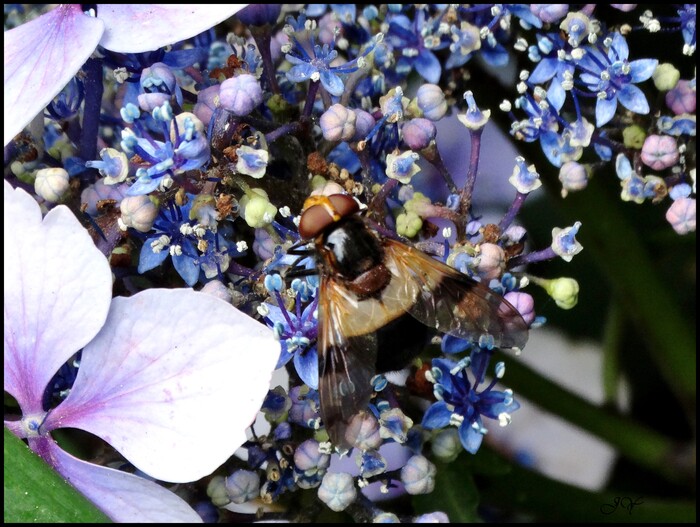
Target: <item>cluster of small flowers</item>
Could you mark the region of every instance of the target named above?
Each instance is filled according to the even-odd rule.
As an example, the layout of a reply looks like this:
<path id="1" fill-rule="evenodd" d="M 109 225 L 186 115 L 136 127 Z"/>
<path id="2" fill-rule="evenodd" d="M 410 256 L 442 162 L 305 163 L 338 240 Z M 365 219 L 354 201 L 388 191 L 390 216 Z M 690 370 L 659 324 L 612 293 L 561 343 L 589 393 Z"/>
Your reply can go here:
<path id="1" fill-rule="evenodd" d="M 594 172 L 614 161 L 625 201 L 658 203 L 671 196 L 667 219 L 679 234 L 695 231 L 695 169 L 687 150 L 695 134 L 695 79 L 681 80 L 678 68 L 652 59 L 632 60 L 626 37 L 632 26 L 606 27 L 596 20 L 593 4 L 575 13 L 566 5 L 368 5 L 360 11 L 352 4 L 312 4 L 305 11 L 284 13 L 281 5 L 251 5 L 236 15 L 241 25 L 223 41 L 210 32 L 195 37 L 193 49 L 182 46 L 139 55 L 104 52 L 103 62 L 112 69 L 105 86 L 110 103 L 95 117 L 83 110 L 83 123 L 100 117 L 100 160 L 82 158 L 72 145 L 71 126 L 56 126 L 75 119 L 86 93 L 78 76 L 49 105 L 45 136 L 54 165 L 19 158 L 12 165 L 12 173 L 49 204 L 69 200 L 72 179 L 83 184 L 83 209 L 110 248 L 140 246 L 137 270 L 153 281 L 173 279 L 153 272 L 171 258 L 173 268 L 188 286 L 202 285 L 263 319 L 281 341 L 278 367 L 289 370 L 289 387 L 271 389 L 262 407 L 270 432 L 252 437 L 244 446 L 248 456 L 226 477 L 213 477 L 207 490 L 214 506 L 227 507 L 261 499 L 263 508 L 297 490 L 318 488 L 318 497 L 331 509 L 382 522 L 448 520 L 439 514 L 401 519 L 365 497 L 373 483 L 385 493 L 397 487 L 412 495 L 432 492 L 436 469 L 431 460 L 452 461 L 463 450 L 476 454 L 487 431 L 483 417 L 507 425 L 519 405 L 510 390 L 497 387 L 506 367 L 491 363 L 494 341 L 465 342 L 449 337 L 441 338 L 442 357 L 413 367 L 406 381 L 380 375 L 373 379 L 375 394 L 367 411 L 350 424 L 355 469 L 329 470 L 336 459 L 319 415 L 317 346 L 319 283 L 315 276 L 298 277 L 288 287 L 278 274 L 291 267 L 313 269 L 313 261 L 291 258 L 285 251 L 300 240 L 296 212 L 309 191 L 352 193 L 369 206 L 383 235 L 404 237 L 504 296 L 533 328 L 544 321 L 535 315 L 533 297 L 521 290 L 531 282 L 544 288 L 563 310 L 576 306 L 579 284 L 569 277 L 547 280 L 522 272 L 523 265 L 559 257 L 568 262 L 583 248 L 575 237 L 582 224 L 553 229 L 551 246 L 525 253 L 526 230 L 514 222 L 527 196 L 541 186 L 537 168 L 521 157 L 513 161 L 514 202 L 497 224 L 482 222 L 472 201 L 481 150 L 481 135 L 492 114 L 478 107 L 479 92 L 465 91 L 466 110 L 457 115 L 473 148 L 462 186 L 457 186 L 436 145 L 438 122 L 449 114 L 456 86 L 463 82 L 467 62 L 478 57 L 490 67 L 505 66 L 514 51 L 527 54 L 535 68 L 521 72 L 515 99 L 500 106 L 512 119 L 511 135 L 523 141 L 538 142 L 549 162 L 559 169 L 563 195 L 583 189 Z M 683 54 L 695 53 L 695 6 L 684 5 L 672 21 L 663 22 L 647 12 L 641 17 L 645 30 L 654 31 L 662 22 L 681 33 Z M 435 202 L 410 184 L 428 163 L 444 178 L 444 203 Z M 666 107 L 653 108 L 639 85 L 651 78 Z M 436 237 L 431 217 L 449 220 L 455 225 Z M 387 459 L 390 445 L 401 445 L 399 464 Z M 120 213 L 111 217 L 104 205 L 117 204 Z M 422 415 L 420 424 L 407 416 Z"/>

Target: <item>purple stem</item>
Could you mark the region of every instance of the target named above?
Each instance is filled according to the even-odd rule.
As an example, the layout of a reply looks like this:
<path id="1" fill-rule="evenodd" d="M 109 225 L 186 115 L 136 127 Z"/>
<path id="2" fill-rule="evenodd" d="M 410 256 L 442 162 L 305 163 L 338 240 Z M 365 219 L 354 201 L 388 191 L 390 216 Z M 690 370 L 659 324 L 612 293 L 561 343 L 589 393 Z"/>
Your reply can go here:
<path id="1" fill-rule="evenodd" d="M 483 127 L 477 130 L 470 130 L 471 143 L 471 147 L 469 167 L 466 179 L 465 184 L 460 194 L 461 212 L 465 214 L 469 214 L 471 207 L 471 201 L 479 164 L 480 154 L 480 146 Z"/>
<path id="2" fill-rule="evenodd" d="M 525 255 L 516 256 L 508 261 L 508 268 L 511 269 L 523 265 L 538 262 L 554 259 L 558 256 L 551 247 L 549 247 L 540 251 L 533 252 Z"/>
<path id="3" fill-rule="evenodd" d="M 82 69 L 85 74 L 84 84 L 85 94 L 83 113 L 82 128 L 79 151 L 80 158 L 84 160 L 93 160 L 97 158 L 97 145 L 103 90 L 103 82 L 102 59 L 91 58 L 87 60 Z M 92 169 L 85 172 L 85 176 L 91 176 L 98 171 Z"/>
<path id="4" fill-rule="evenodd" d="M 275 94 L 281 93 L 276 78 L 275 69 L 272 58 L 271 51 L 271 36 L 269 26 L 260 30 L 257 29 L 252 32 L 263 62 L 263 68 L 264 74 L 271 91 Z"/>
<path id="5" fill-rule="evenodd" d="M 249 277 L 253 276 L 256 272 L 254 270 L 239 264 L 232 259 L 226 272 L 245 277 Z"/>
<path id="6" fill-rule="evenodd" d="M 309 88 L 307 94 L 307 98 L 305 104 L 303 112 L 303 118 L 308 119 L 311 115 L 316 97 L 320 86 L 320 81 L 310 81 Z"/>
<path id="7" fill-rule="evenodd" d="M 519 192 L 517 192 L 515 198 L 506 214 L 504 216 L 499 225 L 501 233 L 505 231 L 509 227 L 516 216 L 518 214 L 527 195 Z"/>
<path id="8" fill-rule="evenodd" d="M 372 200 L 369 206 L 370 211 L 379 212 L 380 206 L 384 204 L 385 201 L 389 195 L 398 185 L 398 180 L 392 179 L 388 179 L 382 187 L 377 194 Z"/>
<path id="9" fill-rule="evenodd" d="M 293 134 L 301 130 L 301 124 L 298 122 L 291 122 L 283 125 L 269 133 L 265 135 L 265 138 L 268 143 L 272 143 L 281 137 L 286 135 Z"/>
<path id="10" fill-rule="evenodd" d="M 439 150 L 435 144 L 431 144 L 420 152 L 426 160 L 428 160 L 438 171 L 443 178 L 451 194 L 456 194 L 458 191 L 456 186 L 449 171 L 442 160 Z"/>

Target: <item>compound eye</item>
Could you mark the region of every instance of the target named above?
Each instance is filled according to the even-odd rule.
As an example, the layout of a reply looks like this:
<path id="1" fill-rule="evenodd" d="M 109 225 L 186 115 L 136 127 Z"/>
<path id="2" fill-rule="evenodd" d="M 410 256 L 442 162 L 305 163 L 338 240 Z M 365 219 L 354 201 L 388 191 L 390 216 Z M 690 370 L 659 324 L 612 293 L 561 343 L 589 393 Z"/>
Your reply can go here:
<path id="1" fill-rule="evenodd" d="M 321 234 L 327 227 L 334 223 L 334 219 L 322 205 L 313 205 L 304 211 L 301 217 L 298 229 L 302 238 L 306 240 L 314 238 Z"/>
<path id="2" fill-rule="evenodd" d="M 327 197 L 331 204 L 340 217 L 346 217 L 359 211 L 359 206 L 356 200 L 350 196 L 345 194 L 334 194 Z"/>
<path id="3" fill-rule="evenodd" d="M 299 225 L 299 232 L 303 239 L 309 239 L 317 237 L 326 230 L 326 228 L 342 218 L 353 214 L 359 210 L 359 206 L 355 200 L 350 196 L 342 194 L 334 194 L 329 196 L 313 196 L 307 199 L 306 207 L 303 211 Z"/>

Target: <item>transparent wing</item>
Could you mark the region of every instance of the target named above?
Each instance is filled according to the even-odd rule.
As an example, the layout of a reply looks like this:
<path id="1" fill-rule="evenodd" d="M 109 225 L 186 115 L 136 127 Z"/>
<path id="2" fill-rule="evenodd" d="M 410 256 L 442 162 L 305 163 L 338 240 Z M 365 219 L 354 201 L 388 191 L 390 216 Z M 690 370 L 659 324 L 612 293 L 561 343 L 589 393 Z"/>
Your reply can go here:
<path id="1" fill-rule="evenodd" d="M 367 316 L 364 312 L 370 305 L 361 301 L 353 300 L 353 295 L 330 277 L 323 277 L 320 286 L 319 318 L 320 330 L 319 334 L 320 366 L 319 392 L 321 407 L 321 417 L 334 445 L 347 448 L 351 447 L 345 436 L 347 426 L 354 416 L 365 410 L 373 392 L 370 380 L 375 374 L 377 351 L 376 333 L 372 330 L 364 334 L 351 334 L 346 327 L 349 321 L 356 320 L 358 315 Z"/>
<path id="2" fill-rule="evenodd" d="M 393 240 L 385 239 L 383 243 L 385 251 L 385 264 L 393 275 L 394 288 L 386 288 L 382 295 L 382 301 L 390 312 L 401 306 L 406 306 L 406 298 L 413 299 L 405 310 L 421 322 L 444 333 L 475 342 L 485 333 L 493 336 L 496 346 L 503 348 L 524 348 L 528 338 L 528 327 L 520 314 L 507 300 L 484 285 L 415 249 Z"/>

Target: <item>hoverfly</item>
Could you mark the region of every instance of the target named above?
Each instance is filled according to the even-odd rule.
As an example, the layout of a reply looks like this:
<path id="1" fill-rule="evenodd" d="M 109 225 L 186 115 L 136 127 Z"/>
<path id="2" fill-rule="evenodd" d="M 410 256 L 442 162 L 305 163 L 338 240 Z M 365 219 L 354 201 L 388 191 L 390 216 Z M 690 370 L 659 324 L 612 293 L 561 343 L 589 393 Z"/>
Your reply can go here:
<path id="1" fill-rule="evenodd" d="M 430 328 L 467 340 L 476 341 L 484 334 L 492 336 L 496 346 L 504 348 L 523 348 L 528 338 L 528 326 L 520 314 L 509 302 L 486 286 L 421 252 L 398 241 L 383 237 L 370 228 L 359 213 L 358 203 L 349 195 L 335 194 L 328 196 L 311 196 L 305 201 L 298 230 L 304 240 L 313 240 L 320 282 L 319 289 L 319 388 L 321 417 L 334 445 L 348 448 L 351 444 L 345 433 L 352 418 L 366 408 L 373 392 L 370 380 L 375 374 L 402 368 L 423 346 Z M 405 348 L 398 354 L 391 346 Z"/>

